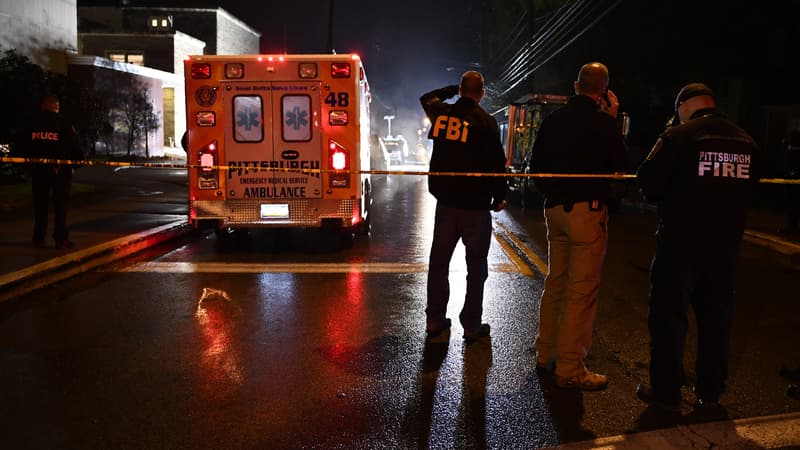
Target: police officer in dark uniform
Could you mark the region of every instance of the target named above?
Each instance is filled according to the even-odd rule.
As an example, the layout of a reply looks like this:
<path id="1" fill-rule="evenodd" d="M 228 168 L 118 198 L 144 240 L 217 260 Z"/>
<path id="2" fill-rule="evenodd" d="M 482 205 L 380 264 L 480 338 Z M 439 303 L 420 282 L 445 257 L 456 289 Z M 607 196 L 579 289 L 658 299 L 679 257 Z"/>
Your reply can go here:
<path id="1" fill-rule="evenodd" d="M 74 245 L 69 239 L 66 221 L 73 171 L 74 166 L 62 164 L 34 164 L 32 168 L 32 189 L 35 214 L 33 237 L 34 246 L 43 247 L 48 223 L 48 212 L 52 196 L 54 215 L 54 236 L 56 248 L 68 248 Z M 58 98 L 53 95 L 45 95 L 40 102 L 40 110 L 33 116 L 29 125 L 20 140 L 19 149 L 29 157 L 66 160 L 83 160 L 83 154 L 79 144 L 77 134 L 73 127 L 59 115 L 60 105 Z"/>
<path id="2" fill-rule="evenodd" d="M 506 182 L 504 177 L 470 176 L 428 176 L 429 191 L 437 200 L 433 240 L 430 256 L 427 289 L 426 330 L 430 338 L 450 328 L 450 320 L 445 316 L 450 293 L 448 277 L 450 260 L 460 238 L 466 248 L 467 285 L 464 305 L 459 317 L 464 330 L 464 339 L 471 341 L 490 334 L 490 325 L 481 322 L 484 283 L 488 275 L 487 259 L 492 230 L 490 210 L 499 211 L 505 207 Z M 430 172 L 501 173 L 505 172 L 505 158 L 496 121 L 478 105 L 485 93 L 483 76 L 474 70 L 463 74 L 460 84 L 449 86 L 426 93 L 419 99 L 431 125 L 428 137 L 434 141 L 430 165 Z M 461 96 L 453 105 L 443 102 L 456 95 Z"/>
<path id="3" fill-rule="evenodd" d="M 637 179 L 646 198 L 659 204 L 656 252 L 651 267 L 648 325 L 650 333 L 650 383 L 637 386 L 637 395 L 645 402 L 667 412 L 680 413 L 681 387 L 684 383 L 683 356 L 688 325 L 687 310 L 692 305 L 696 317 L 698 336 L 694 414 L 700 418 L 717 419 L 726 417 L 727 413 L 719 403 L 728 374 L 728 358 L 736 263 L 750 202 L 758 177 L 759 156 L 756 144 L 748 134 L 716 110 L 712 91 L 705 84 L 693 83 L 681 88 L 674 106 L 681 123 L 664 132 L 638 170 Z"/>

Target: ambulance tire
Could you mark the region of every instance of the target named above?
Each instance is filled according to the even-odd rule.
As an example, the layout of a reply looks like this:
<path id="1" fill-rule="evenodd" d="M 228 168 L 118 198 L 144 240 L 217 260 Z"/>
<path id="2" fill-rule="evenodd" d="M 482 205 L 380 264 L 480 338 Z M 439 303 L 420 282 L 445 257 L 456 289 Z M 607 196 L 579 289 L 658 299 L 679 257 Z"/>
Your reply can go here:
<path id="1" fill-rule="evenodd" d="M 354 232 L 342 230 L 339 236 L 340 238 L 340 243 L 343 249 L 349 249 L 353 247 L 355 242 L 356 237 Z"/>
<path id="2" fill-rule="evenodd" d="M 337 228 L 323 228 L 321 231 L 321 249 L 329 251 L 338 251 L 344 249 L 348 249 L 353 247 L 355 239 L 355 234 L 353 229 Z"/>
<path id="3" fill-rule="evenodd" d="M 359 236 L 369 236 L 371 229 L 370 218 L 368 215 L 367 218 L 361 222 L 356 230 L 356 235 Z"/>
<path id="4" fill-rule="evenodd" d="M 217 245 L 227 245 L 245 240 L 249 237 L 249 231 L 244 228 L 236 228 L 224 227 L 215 229 L 215 234 L 217 241 Z"/>
<path id="5" fill-rule="evenodd" d="M 363 188 L 364 196 L 362 207 L 366 210 L 366 218 L 356 227 L 355 232 L 355 236 L 368 236 L 370 232 L 370 217 L 371 217 L 370 213 L 372 201 L 371 196 L 371 181 L 368 179 L 364 184 Z"/>

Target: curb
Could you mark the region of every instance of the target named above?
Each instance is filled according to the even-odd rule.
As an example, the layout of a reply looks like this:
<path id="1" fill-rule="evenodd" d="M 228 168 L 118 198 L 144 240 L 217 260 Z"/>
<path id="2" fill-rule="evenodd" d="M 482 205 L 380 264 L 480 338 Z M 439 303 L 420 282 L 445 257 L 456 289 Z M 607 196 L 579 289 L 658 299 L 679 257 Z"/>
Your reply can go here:
<path id="1" fill-rule="evenodd" d="M 619 450 L 635 449 L 674 450 L 692 448 L 736 448 L 740 449 L 761 448 L 798 448 L 800 444 L 800 412 L 767 416 L 689 425 L 680 425 L 676 427 L 638 433 L 599 438 L 594 440 L 565 444 L 550 448 L 561 450 L 614 449 Z"/>
<path id="2" fill-rule="evenodd" d="M 752 230 L 754 229 L 745 229 L 743 239 L 754 244 L 767 247 L 786 255 L 791 255 L 800 254 L 800 243 L 784 239 L 773 234 Z M 622 201 L 629 207 L 641 211 L 646 211 L 655 213 L 659 210 L 656 205 L 651 203 L 638 201 Z"/>
<path id="3" fill-rule="evenodd" d="M 786 240 L 771 234 L 747 229 L 744 234 L 744 239 L 755 244 L 765 246 L 773 249 L 783 254 L 788 255 L 800 254 L 800 244 Z"/>
<path id="4" fill-rule="evenodd" d="M 150 229 L 77 251 L 69 253 L 23 269 L 0 276 L 0 303 L 13 298 L 91 270 L 184 235 L 193 229 L 185 220 L 181 220 Z"/>

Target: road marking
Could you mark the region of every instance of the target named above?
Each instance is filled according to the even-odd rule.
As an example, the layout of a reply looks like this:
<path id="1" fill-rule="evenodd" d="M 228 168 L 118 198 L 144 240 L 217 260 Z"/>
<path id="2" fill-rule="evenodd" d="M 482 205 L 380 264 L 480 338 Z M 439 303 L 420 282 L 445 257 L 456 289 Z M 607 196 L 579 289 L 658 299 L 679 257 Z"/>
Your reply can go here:
<path id="1" fill-rule="evenodd" d="M 526 276 L 533 277 L 535 274 L 528 265 L 514 250 L 505 238 L 496 232 L 493 232 L 495 238 L 501 248 L 507 256 L 517 268 L 519 272 Z"/>
<path id="2" fill-rule="evenodd" d="M 744 233 L 744 239 L 748 241 L 763 245 L 765 242 L 769 247 L 773 248 L 781 253 L 790 255 L 800 253 L 800 244 L 799 244 L 786 240 L 774 235 L 753 230 L 746 229 Z"/>
<path id="3" fill-rule="evenodd" d="M 545 259 L 541 258 L 512 232 L 501 223 L 499 221 L 495 221 L 496 225 L 501 229 L 517 248 L 525 254 L 536 267 L 539 272 L 545 276 L 548 272 L 548 266 Z"/>
<path id="4" fill-rule="evenodd" d="M 127 267 L 116 269 L 117 272 L 147 272 L 170 273 L 422 273 L 427 272 L 427 263 L 281 263 L 237 263 L 203 262 L 198 263 L 186 262 L 142 262 Z M 512 263 L 489 264 L 489 270 L 493 272 L 509 273 L 518 272 L 517 267 Z M 457 267 L 450 272 L 466 272 L 466 267 Z"/>

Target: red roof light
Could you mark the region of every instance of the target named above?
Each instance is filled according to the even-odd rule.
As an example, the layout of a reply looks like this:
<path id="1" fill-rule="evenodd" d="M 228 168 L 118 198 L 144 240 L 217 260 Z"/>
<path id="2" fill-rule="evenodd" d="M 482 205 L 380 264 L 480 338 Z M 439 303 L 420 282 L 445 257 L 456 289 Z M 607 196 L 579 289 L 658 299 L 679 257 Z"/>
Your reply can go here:
<path id="1" fill-rule="evenodd" d="M 211 78 L 211 65 L 204 63 L 202 64 L 192 64 L 191 69 L 191 75 L 193 79 L 207 79 Z"/>
<path id="2" fill-rule="evenodd" d="M 342 62 L 336 62 L 331 64 L 331 76 L 335 78 L 350 78 L 351 68 L 350 63 Z"/>

